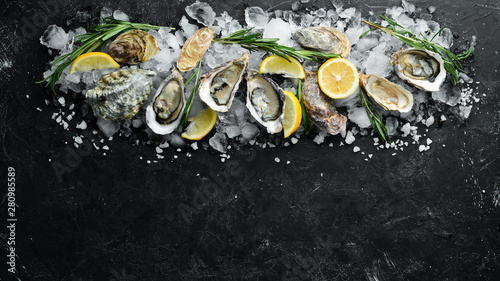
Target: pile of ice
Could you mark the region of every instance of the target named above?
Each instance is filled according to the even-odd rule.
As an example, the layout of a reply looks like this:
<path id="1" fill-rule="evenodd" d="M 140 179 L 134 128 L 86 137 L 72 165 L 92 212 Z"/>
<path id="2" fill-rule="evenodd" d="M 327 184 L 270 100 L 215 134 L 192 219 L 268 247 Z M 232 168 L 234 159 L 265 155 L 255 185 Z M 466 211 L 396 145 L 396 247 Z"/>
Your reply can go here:
<path id="1" fill-rule="evenodd" d="M 339 111 L 346 115 L 349 121 L 346 129 L 342 133 L 342 140 L 315 129 L 311 132 L 315 136 L 313 141 L 319 144 L 330 140 L 329 146 L 335 146 L 334 141 L 349 145 L 362 136 L 372 136 L 377 147 L 384 148 L 402 149 L 410 143 L 418 145 L 421 151 L 427 150 L 432 140 L 424 140 L 425 133 L 418 133 L 419 127 L 425 129 L 445 120 L 450 116 L 460 119 L 466 119 L 470 114 L 473 102 L 477 100 L 477 95 L 471 87 L 472 79 L 464 74 L 460 74 L 461 85 L 453 86 L 449 80 L 444 84 L 439 92 L 430 93 L 422 91 L 402 82 L 393 72 L 389 62 L 390 55 L 403 47 L 402 42 L 385 33 L 379 32 L 371 32 L 360 40 L 360 35 L 370 28 L 362 22 L 361 12 L 353 7 L 344 7 L 334 1 L 332 6 L 313 10 L 299 9 L 302 4 L 298 1 L 292 5 L 292 10 L 282 10 L 266 11 L 259 7 L 250 7 L 245 10 L 245 23 L 240 23 L 224 10 L 218 13 L 206 2 L 197 2 L 185 8 L 187 16 L 183 16 L 178 23 L 180 28 L 174 30 L 163 28 L 149 32 L 157 41 L 159 52 L 150 60 L 139 65 L 121 67 L 124 68 L 142 68 L 157 71 L 153 86 L 157 87 L 175 65 L 183 44 L 200 26 L 209 26 L 215 29 L 217 35 L 223 37 L 242 29 L 253 28 L 253 32 L 261 32 L 265 38 L 279 38 L 279 44 L 299 48 L 291 36 L 298 28 L 309 26 L 331 26 L 346 34 L 352 45 L 352 50 L 347 59 L 354 63 L 360 72 L 385 77 L 411 91 L 415 98 L 413 110 L 404 114 L 384 110 L 377 105 L 377 109 L 383 118 L 389 133 L 396 141 L 389 145 L 379 142 L 356 93 L 346 99 L 334 101 Z M 220 153 L 249 144 L 264 147 L 289 146 L 295 144 L 304 132 L 302 127 L 289 139 L 285 139 L 280 135 L 270 135 L 250 115 L 244 103 L 244 85 L 238 92 L 235 100 L 229 112 L 218 114 L 218 121 L 213 132 L 201 142 L 203 148 L 211 147 Z M 145 130 L 149 136 L 149 140 L 137 140 L 136 143 L 157 142 L 164 148 L 171 146 L 185 147 L 186 143 L 179 135 L 157 136 L 145 126 L 144 113 L 141 112 L 131 120 L 116 122 L 100 120 L 96 123 L 106 138 L 118 133 L 125 136 L 131 136 L 135 130 Z M 401 7 L 387 8 L 385 14 L 416 34 L 433 34 L 440 29 L 440 24 L 432 20 L 435 7 L 428 7 L 425 11 L 404 0 Z M 74 92 L 82 93 L 94 87 L 97 80 L 113 70 L 97 70 L 89 72 L 69 74 L 69 67 L 61 74 L 59 91 L 66 93 Z M 60 56 L 74 50 L 74 36 L 87 32 L 83 28 L 67 31 L 60 27 L 52 25 L 46 31 L 40 40 L 43 45 L 58 51 Z M 244 49 L 238 45 L 212 44 L 203 58 L 202 73 L 206 73 L 218 65 L 241 56 Z M 453 46 L 452 32 L 446 28 L 433 40 L 447 48 Z M 257 69 L 267 53 L 261 51 L 251 52 L 249 69 Z M 128 20 L 128 16 L 122 12 L 104 8 L 100 15 Z M 195 115 L 204 105 L 196 94 L 191 115 Z M 306 60 L 303 67 L 317 72 L 318 64 Z M 281 86 L 295 92 L 294 84 L 285 80 Z M 186 87 L 186 96 L 191 95 L 192 83 Z M 92 123 L 92 116 L 84 115 L 87 125 Z M 369 20 L 381 22 L 372 15 Z M 52 73 L 49 69 L 44 75 L 45 78 Z M 187 78 L 192 72 L 182 74 Z"/>

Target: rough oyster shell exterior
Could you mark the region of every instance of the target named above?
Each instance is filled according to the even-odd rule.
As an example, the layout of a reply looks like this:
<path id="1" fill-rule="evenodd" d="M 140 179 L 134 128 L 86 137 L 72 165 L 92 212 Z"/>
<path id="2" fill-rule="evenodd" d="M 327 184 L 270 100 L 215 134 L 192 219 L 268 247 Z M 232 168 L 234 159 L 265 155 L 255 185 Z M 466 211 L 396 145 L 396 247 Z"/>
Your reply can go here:
<path id="1" fill-rule="evenodd" d="M 366 92 L 370 96 L 378 103 L 383 107 L 388 110 L 396 110 L 400 112 L 408 112 L 412 109 L 413 105 L 413 95 L 408 91 L 402 87 L 385 79 L 385 78 L 374 75 L 369 75 L 359 74 L 359 78 L 362 85 Z"/>
<path id="2" fill-rule="evenodd" d="M 181 53 L 178 59 L 177 66 L 179 70 L 183 72 L 191 70 L 197 65 L 202 58 L 205 53 L 208 49 L 214 37 L 214 29 L 205 27 L 198 30 L 190 37 L 186 41 L 181 49 Z"/>
<path id="3" fill-rule="evenodd" d="M 346 124 L 347 118 L 338 112 L 333 103 L 333 100 L 321 91 L 318 83 L 317 74 L 306 69 L 306 77 L 303 86 L 303 100 L 305 109 L 310 121 L 322 130 L 330 134 L 335 135 L 341 132 L 344 128 Z"/>
<path id="4" fill-rule="evenodd" d="M 159 51 L 156 41 L 153 36 L 146 32 L 141 30 L 131 30 L 120 35 L 110 44 L 109 51 L 110 56 L 114 58 L 117 62 L 124 63 L 135 64 L 144 62 L 148 60 Z"/>
<path id="5" fill-rule="evenodd" d="M 249 54 L 245 51 L 242 56 L 238 59 L 231 61 L 216 67 L 209 73 L 203 76 L 200 81 L 200 85 L 198 91 L 201 99 L 211 108 L 216 111 L 221 112 L 227 112 L 232 104 L 236 92 L 247 68 L 249 60 Z M 237 74 L 237 81 L 232 84 L 234 85 L 228 85 L 227 83 L 231 84 L 232 82 L 228 81 L 226 82 L 222 82 L 223 86 L 227 86 L 231 88 L 230 89 L 228 101 L 224 104 L 216 101 L 212 94 L 215 90 L 213 88 L 214 78 L 218 77 L 218 74 L 231 67 L 235 67 L 237 69 L 234 71 L 240 71 Z"/>
<path id="6" fill-rule="evenodd" d="M 173 132 L 179 125 L 181 121 L 186 104 L 186 101 L 184 93 L 184 84 L 183 79 L 181 75 L 178 70 L 174 68 L 171 73 L 160 85 L 154 95 L 153 98 L 146 108 L 146 120 L 148 127 L 152 129 L 156 134 L 164 135 Z M 176 109 L 172 114 L 176 114 L 176 116 L 173 116 L 173 120 L 166 122 L 160 121 L 157 115 L 158 113 L 158 108 L 155 107 L 156 100 L 162 93 L 165 88 L 171 82 L 176 82 L 180 88 L 179 104 Z M 172 106 L 170 104 L 165 106 Z"/>
<path id="7" fill-rule="evenodd" d="M 86 99 L 96 116 L 106 120 L 129 119 L 136 115 L 147 99 L 152 87 L 152 77 L 156 75 L 156 72 L 139 69 L 129 69 L 127 70 L 121 70 L 113 72 L 103 77 L 97 84 L 95 88 L 90 90 L 85 93 Z"/>
<path id="8" fill-rule="evenodd" d="M 306 49 L 323 53 L 336 54 L 340 54 L 341 57 L 346 57 L 349 53 L 351 49 L 351 45 L 349 40 L 343 33 L 336 29 L 331 27 L 319 26 L 314 27 L 308 27 L 302 28 L 294 33 L 292 37 L 300 46 Z"/>
<path id="9" fill-rule="evenodd" d="M 444 66 L 444 62 L 440 55 L 434 52 L 421 50 L 413 48 L 403 49 L 394 53 L 391 57 L 390 62 L 399 77 L 420 89 L 428 91 L 439 91 L 440 87 L 446 78 L 446 72 Z"/>

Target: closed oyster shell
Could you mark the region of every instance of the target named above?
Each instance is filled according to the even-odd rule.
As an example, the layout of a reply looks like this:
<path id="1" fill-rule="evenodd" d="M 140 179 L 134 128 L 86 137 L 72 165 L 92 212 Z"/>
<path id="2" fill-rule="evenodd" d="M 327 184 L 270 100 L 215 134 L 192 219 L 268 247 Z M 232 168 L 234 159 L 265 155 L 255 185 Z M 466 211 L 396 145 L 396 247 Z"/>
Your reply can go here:
<path id="1" fill-rule="evenodd" d="M 413 105 L 413 95 L 408 91 L 402 87 L 385 79 L 385 78 L 374 75 L 369 75 L 359 74 L 360 81 L 367 94 L 383 107 L 388 110 L 396 110 L 402 112 L 408 112 L 412 109 Z"/>
<path id="2" fill-rule="evenodd" d="M 193 69 L 199 62 L 209 47 L 214 37 L 214 33 L 215 31 L 211 28 L 202 28 L 197 30 L 193 35 L 186 40 L 181 50 L 181 53 L 178 59 L 177 66 L 179 70 L 185 72 Z"/>
<path id="3" fill-rule="evenodd" d="M 316 27 L 308 27 L 302 28 L 294 33 L 292 37 L 302 48 L 323 53 L 336 54 L 340 54 L 341 57 L 346 57 L 349 53 L 351 49 L 351 45 L 349 40 L 343 33 L 336 29 L 331 27 L 318 26 Z"/>
<path id="4" fill-rule="evenodd" d="M 240 58 L 226 63 L 216 67 L 209 73 L 203 76 L 200 81 L 200 85 L 198 91 L 201 99 L 210 107 L 215 111 L 224 112 L 228 111 L 233 101 L 235 94 L 239 87 L 239 85 L 247 68 L 249 60 L 249 56 L 247 52 L 244 52 Z"/>
<path id="5" fill-rule="evenodd" d="M 332 99 L 322 92 L 319 86 L 316 73 L 306 70 L 306 77 L 303 86 L 303 100 L 305 109 L 310 121 L 324 131 L 330 134 L 335 135 L 341 132 L 345 126 L 347 118 L 338 112 L 333 103 Z"/>
<path id="6" fill-rule="evenodd" d="M 174 68 L 171 73 L 160 85 L 154 95 L 153 98 L 146 108 L 146 120 L 147 124 L 155 133 L 163 135 L 168 134 L 175 130 L 177 128 L 181 121 L 186 103 L 184 92 L 184 86 L 183 79 L 178 70 Z"/>
<path id="7" fill-rule="evenodd" d="M 428 91 L 439 91 L 440 87 L 446 78 L 446 73 L 443 60 L 439 54 L 432 52 L 411 48 L 409 49 L 403 49 L 394 53 L 391 57 L 390 62 L 398 76 L 402 79 L 410 83 L 420 89 Z"/>
<path id="8" fill-rule="evenodd" d="M 156 75 L 156 72 L 139 69 L 129 69 L 127 70 L 120 70 L 109 74 L 103 77 L 97 84 L 95 88 L 90 90 L 85 93 L 86 99 L 89 104 L 92 108 L 95 115 L 105 120 L 129 119 L 136 115 L 147 99 L 152 87 L 152 77 Z"/>
<path id="9" fill-rule="evenodd" d="M 266 127 L 268 133 L 272 134 L 280 132 L 282 129 L 282 120 L 284 116 L 285 96 L 283 90 L 272 80 L 254 70 L 249 70 L 246 75 L 247 87 L 246 105 L 253 117 L 261 124 Z"/>
<path id="10" fill-rule="evenodd" d="M 114 58 L 117 62 L 124 63 L 135 64 L 144 62 L 148 60 L 158 52 L 158 46 L 153 36 L 148 33 L 141 30 L 134 30 L 123 33 L 119 36 L 110 44 L 109 51 L 110 56 Z"/>

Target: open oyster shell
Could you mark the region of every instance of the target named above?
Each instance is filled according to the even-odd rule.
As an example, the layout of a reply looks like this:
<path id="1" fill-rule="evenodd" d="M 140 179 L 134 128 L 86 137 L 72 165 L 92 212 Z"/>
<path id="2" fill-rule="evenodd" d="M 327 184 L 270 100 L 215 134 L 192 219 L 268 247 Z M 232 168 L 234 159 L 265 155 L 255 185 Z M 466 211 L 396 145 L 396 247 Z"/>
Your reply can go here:
<path id="1" fill-rule="evenodd" d="M 249 56 L 247 52 L 244 52 L 240 58 L 226 63 L 216 67 L 209 73 L 203 76 L 200 81 L 200 85 L 198 91 L 201 99 L 210 107 L 215 111 L 224 112 L 228 111 L 233 101 L 235 94 L 239 87 L 239 85 L 248 66 Z"/>
<path id="2" fill-rule="evenodd" d="M 408 112 L 412 109 L 413 105 L 413 96 L 410 92 L 398 85 L 393 83 L 382 77 L 374 75 L 369 75 L 359 74 L 360 81 L 363 87 L 366 91 L 368 95 L 372 97 L 375 101 L 388 110 L 396 110 L 402 112 Z"/>
<path id="3" fill-rule="evenodd" d="M 205 53 L 208 49 L 214 37 L 214 33 L 215 31 L 211 28 L 206 27 L 198 30 L 190 37 L 186 41 L 181 49 L 181 53 L 178 59 L 177 66 L 179 70 L 183 72 L 188 71 L 194 68 L 199 62 L 202 58 Z"/>
<path id="4" fill-rule="evenodd" d="M 141 30 L 131 30 L 120 35 L 110 44 L 109 51 L 110 56 L 114 58 L 117 62 L 124 63 L 135 64 L 144 62 L 148 60 L 158 52 L 158 46 L 153 36 L 146 32 Z"/>
<path id="5" fill-rule="evenodd" d="M 341 32 L 335 28 L 322 26 L 315 27 L 308 27 L 302 28 L 294 33 L 292 37 L 302 47 L 306 49 L 323 53 L 340 54 L 341 57 L 346 57 L 349 53 L 351 49 L 351 45 L 349 39 Z"/>
<path id="6" fill-rule="evenodd" d="M 316 73 L 306 70 L 306 77 L 303 86 L 303 96 L 304 106 L 306 110 L 306 113 L 311 121 L 322 130 L 330 134 L 335 135 L 342 131 L 346 124 L 347 118 L 338 112 L 333 103 L 332 99 L 322 92 L 319 86 Z"/>
<path id="7" fill-rule="evenodd" d="M 146 121 L 148 126 L 157 134 L 163 135 L 168 134 L 175 130 L 178 126 L 180 124 L 186 103 L 184 92 L 184 86 L 183 79 L 178 70 L 174 68 L 170 76 L 167 77 L 160 85 L 155 93 L 151 102 L 146 109 Z"/>
<path id="8" fill-rule="evenodd" d="M 444 62 L 439 54 L 432 52 L 412 48 L 408 49 L 403 49 L 394 53 L 391 57 L 390 62 L 398 76 L 402 79 L 410 83 L 420 89 L 428 91 L 439 91 L 440 87 L 446 78 L 446 72 L 444 66 Z"/>
<path id="9" fill-rule="evenodd" d="M 138 69 L 129 69 L 127 70 L 121 70 L 113 72 L 103 77 L 97 84 L 95 88 L 90 90 L 85 93 L 86 99 L 96 116 L 106 120 L 129 119 L 136 115 L 147 99 L 152 87 L 152 77 L 157 74 L 153 71 Z"/>
<path id="10" fill-rule="evenodd" d="M 261 124 L 266 127 L 268 133 L 272 134 L 280 132 L 282 129 L 282 120 L 284 116 L 285 96 L 283 90 L 272 80 L 254 70 L 248 70 L 246 75 L 247 87 L 246 105 L 253 117 Z"/>

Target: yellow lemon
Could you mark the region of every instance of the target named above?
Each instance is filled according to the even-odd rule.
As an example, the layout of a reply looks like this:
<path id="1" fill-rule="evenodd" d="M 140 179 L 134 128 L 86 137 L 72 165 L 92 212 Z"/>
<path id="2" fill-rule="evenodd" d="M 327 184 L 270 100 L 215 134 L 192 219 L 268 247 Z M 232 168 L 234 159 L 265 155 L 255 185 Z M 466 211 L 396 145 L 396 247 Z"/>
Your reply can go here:
<path id="1" fill-rule="evenodd" d="M 275 55 L 271 55 L 265 59 L 261 64 L 259 69 L 259 73 L 273 73 L 280 74 L 287 78 L 297 78 L 301 79 L 305 78 L 305 73 L 303 67 L 299 61 L 292 57 L 288 57 L 289 61 L 281 56 Z"/>
<path id="2" fill-rule="evenodd" d="M 355 92 L 359 85 L 359 78 L 357 69 L 351 62 L 343 58 L 333 58 L 321 65 L 318 72 L 318 82 L 321 89 L 325 94 L 334 99 L 341 99 L 349 96 Z"/>
<path id="3" fill-rule="evenodd" d="M 181 134 L 182 137 L 191 140 L 200 140 L 210 132 L 214 126 L 217 119 L 217 115 L 215 111 L 210 108 L 206 108 L 199 111 L 194 118 L 194 119 L 187 127 L 184 133 Z"/>
<path id="4" fill-rule="evenodd" d="M 100 52 L 90 52 L 81 55 L 74 60 L 72 64 L 70 69 L 70 73 L 77 72 L 84 72 L 89 71 L 95 69 L 120 68 L 120 65 L 110 56 L 106 53 Z"/>
<path id="5" fill-rule="evenodd" d="M 292 133 L 296 131 L 300 125 L 302 116 L 302 111 L 300 103 L 296 96 L 289 92 L 284 90 L 285 96 L 285 106 L 284 117 L 282 121 L 284 132 L 284 136 L 285 138 L 289 137 Z"/>

